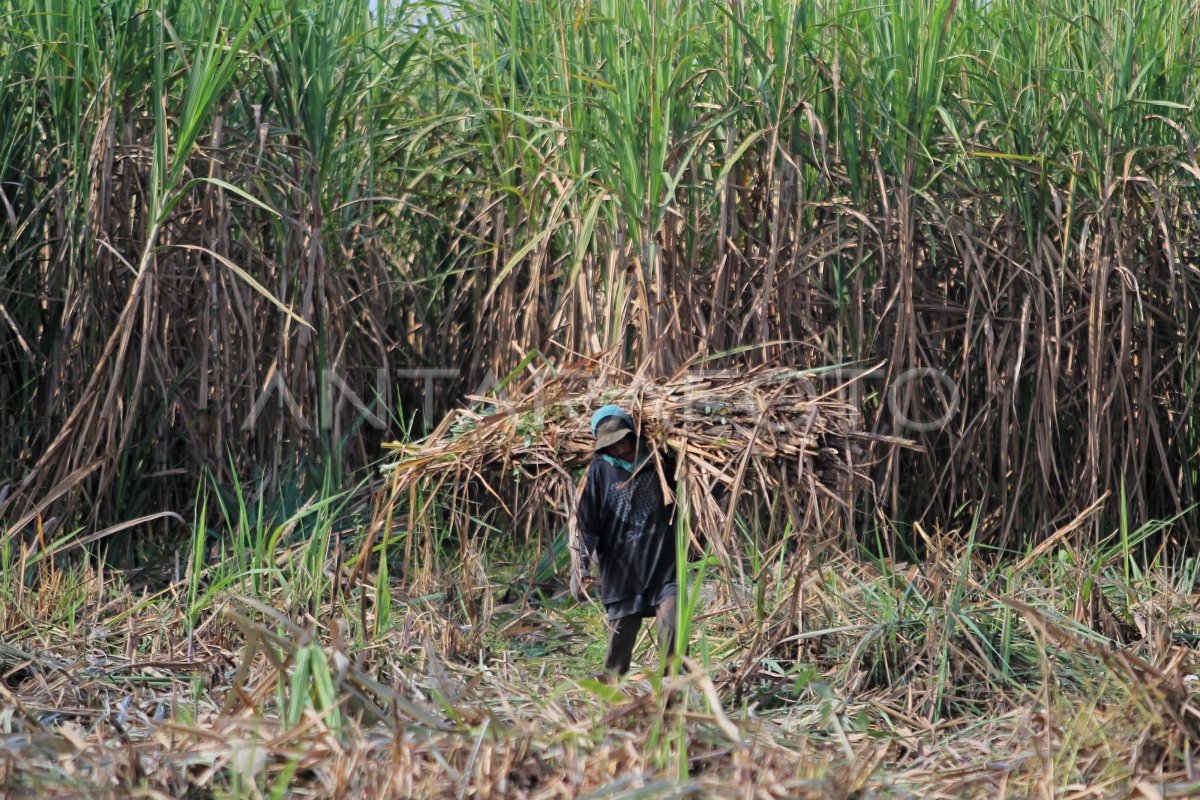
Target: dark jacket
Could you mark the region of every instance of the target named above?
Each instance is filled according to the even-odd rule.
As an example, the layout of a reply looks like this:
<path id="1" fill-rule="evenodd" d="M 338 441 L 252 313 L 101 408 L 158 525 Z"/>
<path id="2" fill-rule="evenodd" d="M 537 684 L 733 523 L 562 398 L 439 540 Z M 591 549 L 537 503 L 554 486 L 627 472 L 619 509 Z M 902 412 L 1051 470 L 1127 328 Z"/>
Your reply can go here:
<path id="1" fill-rule="evenodd" d="M 578 509 L 578 518 L 583 546 L 580 558 L 584 574 L 588 572 L 593 556 L 600 567 L 601 599 L 611 620 L 633 614 L 653 615 L 655 606 L 676 590 L 675 504 L 665 504 L 659 475 L 651 458 L 633 474 L 598 455 L 590 465 Z M 669 482 L 674 483 L 675 463 L 664 457 L 663 470 Z"/>

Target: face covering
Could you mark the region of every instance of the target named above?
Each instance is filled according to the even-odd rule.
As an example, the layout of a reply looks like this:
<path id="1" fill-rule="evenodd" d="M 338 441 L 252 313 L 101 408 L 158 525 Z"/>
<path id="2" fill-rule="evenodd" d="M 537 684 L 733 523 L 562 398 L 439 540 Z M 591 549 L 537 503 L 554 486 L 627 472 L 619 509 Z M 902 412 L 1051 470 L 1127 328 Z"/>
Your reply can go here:
<path id="1" fill-rule="evenodd" d="M 601 458 L 605 459 L 608 463 L 632 473 L 642 466 L 647 459 L 648 454 L 642 452 L 641 442 L 639 441 L 637 446 L 633 463 L 619 459 L 606 453 L 601 454 Z"/>

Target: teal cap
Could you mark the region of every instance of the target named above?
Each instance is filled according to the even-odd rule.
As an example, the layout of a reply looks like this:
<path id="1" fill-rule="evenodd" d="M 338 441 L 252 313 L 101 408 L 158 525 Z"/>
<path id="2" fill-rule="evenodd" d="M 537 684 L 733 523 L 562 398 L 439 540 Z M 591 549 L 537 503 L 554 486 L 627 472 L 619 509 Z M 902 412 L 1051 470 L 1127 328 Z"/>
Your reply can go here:
<path id="1" fill-rule="evenodd" d="M 610 417 L 616 417 L 622 420 L 627 424 L 629 428 L 635 428 L 632 417 L 623 409 L 619 405 L 610 404 L 602 407 L 595 412 L 591 418 L 590 428 L 593 436 L 596 435 L 598 427 L 603 420 Z"/>

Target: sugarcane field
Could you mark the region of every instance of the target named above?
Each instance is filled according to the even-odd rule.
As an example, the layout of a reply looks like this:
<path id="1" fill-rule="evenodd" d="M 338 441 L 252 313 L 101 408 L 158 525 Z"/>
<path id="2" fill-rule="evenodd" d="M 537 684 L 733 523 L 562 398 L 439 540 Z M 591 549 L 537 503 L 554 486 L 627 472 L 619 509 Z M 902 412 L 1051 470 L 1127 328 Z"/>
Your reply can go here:
<path id="1" fill-rule="evenodd" d="M 1200 796 L 1200 5 L 1165 0 L 0 0 L 0 798 L 334 799 L 1159 800 Z"/>

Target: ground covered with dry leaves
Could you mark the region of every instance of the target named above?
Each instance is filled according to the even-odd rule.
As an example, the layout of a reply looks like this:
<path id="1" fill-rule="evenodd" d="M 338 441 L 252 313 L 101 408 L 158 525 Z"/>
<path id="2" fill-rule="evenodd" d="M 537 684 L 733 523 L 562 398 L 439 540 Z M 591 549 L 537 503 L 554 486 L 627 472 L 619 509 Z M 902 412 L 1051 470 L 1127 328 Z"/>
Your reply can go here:
<path id="1" fill-rule="evenodd" d="M 527 593 L 513 564 L 500 564 L 471 621 L 462 600 L 479 587 L 456 586 L 415 597 L 366 582 L 351 586 L 330 563 L 301 591 L 302 549 L 273 561 L 278 572 L 161 582 L 83 567 L 8 564 L 0 636 L 0 786 L 5 797 L 526 797 L 530 798 L 785 797 L 1186 797 L 1200 792 L 1197 768 L 1196 652 L 1189 631 L 1200 628 L 1191 564 L 1143 572 L 1093 554 L 1048 548 L 1019 563 L 991 566 L 976 553 L 938 554 L 922 565 L 892 567 L 837 553 L 815 559 L 786 626 L 773 615 L 757 633 L 733 622 L 736 605 L 762 601 L 711 580 L 692 588 L 702 596 L 691 626 L 692 671 L 681 678 L 659 679 L 649 632 L 640 643 L 635 674 L 615 688 L 588 678 L 601 662 L 604 632 L 597 607 L 573 603 L 563 592 Z"/>

